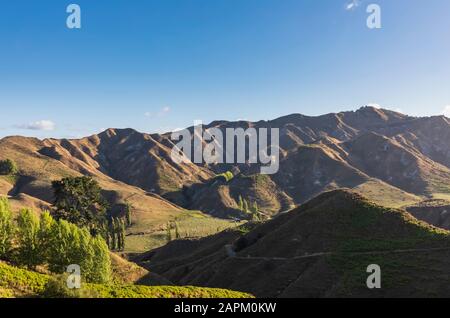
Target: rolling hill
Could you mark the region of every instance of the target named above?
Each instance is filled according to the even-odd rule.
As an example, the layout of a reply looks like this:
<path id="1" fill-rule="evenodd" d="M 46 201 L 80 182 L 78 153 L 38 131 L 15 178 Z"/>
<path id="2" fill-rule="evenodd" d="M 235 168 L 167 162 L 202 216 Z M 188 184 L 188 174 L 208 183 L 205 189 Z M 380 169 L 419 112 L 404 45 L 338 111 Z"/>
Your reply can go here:
<path id="1" fill-rule="evenodd" d="M 248 225 L 238 230 L 230 230 L 199 240 L 184 240 L 172 242 L 164 247 L 145 253 L 136 259 L 141 265 L 161 275 L 177 284 L 189 284 L 233 289 L 252 293 L 258 297 L 411 297 L 450 296 L 450 236 L 448 232 L 419 221 L 403 210 L 391 209 L 379 206 L 349 190 L 335 190 L 321 195 L 289 213 L 284 213 L 272 220 L 259 225 Z M 366 287 L 367 267 L 372 264 L 381 266 L 382 288 L 371 290 Z"/>

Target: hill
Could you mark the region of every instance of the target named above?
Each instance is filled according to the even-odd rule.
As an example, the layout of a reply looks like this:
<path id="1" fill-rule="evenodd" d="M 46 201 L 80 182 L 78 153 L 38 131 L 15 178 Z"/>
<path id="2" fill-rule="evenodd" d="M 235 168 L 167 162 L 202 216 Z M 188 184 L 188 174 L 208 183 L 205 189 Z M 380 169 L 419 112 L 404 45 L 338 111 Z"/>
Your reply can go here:
<path id="1" fill-rule="evenodd" d="M 215 236 L 194 241 L 175 241 L 166 246 L 142 255 L 137 260 L 143 266 L 178 284 L 189 284 L 232 289 L 249 292 L 259 297 L 407 297 L 449 296 L 450 258 L 450 236 L 448 232 L 419 221 L 403 210 L 389 209 L 375 204 L 355 193 L 347 190 L 335 190 L 321 195 L 302 206 L 258 226 L 226 231 Z M 371 290 L 366 287 L 367 267 L 371 264 L 378 264 L 382 271 L 382 289 Z M 189 253 L 179 252 L 188 249 Z"/>

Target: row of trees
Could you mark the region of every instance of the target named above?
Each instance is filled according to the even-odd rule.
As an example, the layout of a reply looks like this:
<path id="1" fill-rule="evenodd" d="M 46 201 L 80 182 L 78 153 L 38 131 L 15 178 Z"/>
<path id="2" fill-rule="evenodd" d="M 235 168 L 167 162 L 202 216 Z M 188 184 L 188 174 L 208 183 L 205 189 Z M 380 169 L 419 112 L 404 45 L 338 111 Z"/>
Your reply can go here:
<path id="1" fill-rule="evenodd" d="M 108 222 L 107 229 L 105 229 L 104 234 L 107 243 L 110 249 L 114 251 L 123 251 L 125 248 L 125 237 L 126 227 L 125 223 L 126 221 L 122 218 L 115 218 L 111 217 Z"/>
<path id="2" fill-rule="evenodd" d="M 180 239 L 181 237 L 180 230 L 177 222 L 175 221 L 173 222 L 168 222 L 166 228 L 166 240 L 167 242 L 171 242 L 174 239 Z"/>
<path id="3" fill-rule="evenodd" d="M 258 205 L 256 201 L 250 206 L 247 200 L 243 199 L 241 195 L 239 195 L 238 208 L 239 210 L 248 215 L 251 220 L 256 221 L 260 221 L 261 219 L 261 215 L 259 211 Z"/>
<path id="4" fill-rule="evenodd" d="M 80 266 L 83 278 L 86 282 L 105 283 L 110 281 L 111 265 L 108 246 L 102 236 L 93 236 L 87 228 L 81 228 L 63 219 L 57 221 L 47 212 L 42 213 L 39 219 L 31 210 L 26 209 L 22 210 L 16 219 L 13 218 L 8 199 L 0 198 L 0 258 L 17 263 L 17 265 L 24 266 L 33 269 L 40 265 L 45 266 L 54 273 L 64 273 L 70 264 L 76 264 Z"/>

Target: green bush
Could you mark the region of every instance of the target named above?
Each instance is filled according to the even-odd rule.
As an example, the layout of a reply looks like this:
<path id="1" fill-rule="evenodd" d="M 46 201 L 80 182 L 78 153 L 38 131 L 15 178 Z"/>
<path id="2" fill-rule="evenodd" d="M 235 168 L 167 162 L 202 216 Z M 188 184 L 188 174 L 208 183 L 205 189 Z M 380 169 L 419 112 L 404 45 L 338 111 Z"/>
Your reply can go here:
<path id="1" fill-rule="evenodd" d="M 5 159 L 7 160 L 1 160 L 0 163 L 0 175 L 14 175 L 18 173 L 18 168 L 15 162 L 9 159 Z"/>
<path id="2" fill-rule="evenodd" d="M 99 298 L 99 293 L 92 289 L 88 289 L 84 287 L 83 283 L 82 288 L 76 289 L 69 289 L 67 285 L 68 274 L 61 274 L 63 275 L 52 276 L 48 281 L 41 295 L 42 297 L 47 298 Z"/>
<path id="3" fill-rule="evenodd" d="M 233 173 L 231 171 L 227 171 L 227 172 L 220 174 L 216 176 L 216 179 L 221 178 L 223 178 L 226 182 L 230 182 L 234 177 Z"/>

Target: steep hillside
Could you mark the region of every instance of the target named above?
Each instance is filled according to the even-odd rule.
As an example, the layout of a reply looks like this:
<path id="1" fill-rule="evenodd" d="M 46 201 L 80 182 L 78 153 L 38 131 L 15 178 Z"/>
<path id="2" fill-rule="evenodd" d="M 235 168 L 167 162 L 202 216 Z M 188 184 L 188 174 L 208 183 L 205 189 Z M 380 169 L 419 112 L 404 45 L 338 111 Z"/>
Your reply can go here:
<path id="1" fill-rule="evenodd" d="M 421 297 L 437 295 L 450 296 L 449 278 L 450 274 L 450 234 L 421 222 L 404 211 L 384 208 L 374 204 L 353 192 L 338 190 L 323 194 L 291 212 L 283 214 L 273 220 L 253 228 L 229 231 L 198 241 L 178 241 L 141 256 L 141 264 L 176 283 L 220 287 L 250 292 L 259 297 L 381 297 Z M 366 287 L 367 267 L 371 264 L 378 264 L 382 271 L 382 289 L 371 290 Z M 190 250 L 189 254 L 177 253 L 179 249 Z"/>

